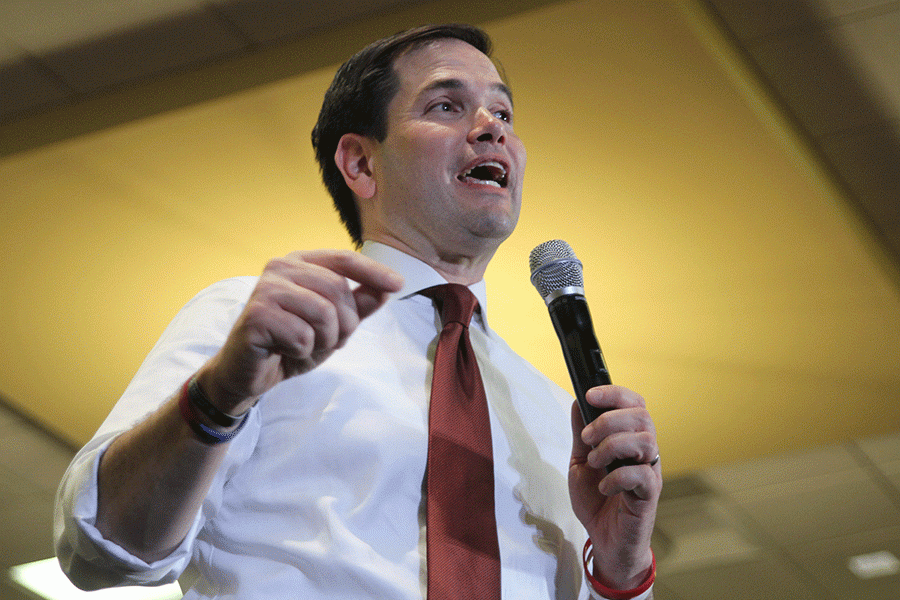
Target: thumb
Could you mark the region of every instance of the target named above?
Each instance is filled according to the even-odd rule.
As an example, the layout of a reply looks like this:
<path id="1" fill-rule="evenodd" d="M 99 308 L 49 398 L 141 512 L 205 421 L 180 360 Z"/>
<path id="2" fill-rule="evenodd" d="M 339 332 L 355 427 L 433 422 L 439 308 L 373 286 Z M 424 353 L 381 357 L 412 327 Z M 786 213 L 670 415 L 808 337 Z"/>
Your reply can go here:
<path id="1" fill-rule="evenodd" d="M 391 292 L 399 292 L 403 284 L 403 278 L 395 272 L 378 264 L 378 269 L 372 271 L 367 281 L 359 277 L 360 285 L 352 291 L 356 305 L 357 313 L 360 320 L 365 319 L 381 307 L 387 300 Z"/>
<path id="2" fill-rule="evenodd" d="M 366 285 L 361 285 L 352 291 L 355 301 L 358 315 L 361 320 L 371 315 L 385 303 L 389 296 L 389 292 L 371 287 Z"/>

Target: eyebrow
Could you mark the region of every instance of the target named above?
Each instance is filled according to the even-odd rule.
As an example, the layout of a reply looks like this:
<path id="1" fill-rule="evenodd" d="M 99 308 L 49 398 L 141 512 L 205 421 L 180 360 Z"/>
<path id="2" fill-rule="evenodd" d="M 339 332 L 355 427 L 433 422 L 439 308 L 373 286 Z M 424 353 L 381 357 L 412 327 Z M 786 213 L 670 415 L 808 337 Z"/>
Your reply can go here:
<path id="1" fill-rule="evenodd" d="M 426 93 L 434 90 L 445 89 L 462 89 L 466 87 L 465 83 L 461 80 L 456 78 L 449 78 L 436 81 L 423 88 L 422 93 Z M 492 90 L 497 91 L 507 96 L 510 102 L 513 102 L 512 92 L 508 85 L 501 82 L 497 82 L 491 86 Z"/>

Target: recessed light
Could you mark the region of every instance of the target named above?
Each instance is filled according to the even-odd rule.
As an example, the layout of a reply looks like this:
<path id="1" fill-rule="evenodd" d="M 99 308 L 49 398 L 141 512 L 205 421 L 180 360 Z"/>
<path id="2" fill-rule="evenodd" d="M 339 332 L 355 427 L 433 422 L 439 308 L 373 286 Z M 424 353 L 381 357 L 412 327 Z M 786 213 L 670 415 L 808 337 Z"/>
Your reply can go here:
<path id="1" fill-rule="evenodd" d="M 900 560 L 889 551 L 880 551 L 872 553 L 854 556 L 848 559 L 848 568 L 858 577 L 862 579 L 869 579 L 897 574 L 900 573 Z"/>

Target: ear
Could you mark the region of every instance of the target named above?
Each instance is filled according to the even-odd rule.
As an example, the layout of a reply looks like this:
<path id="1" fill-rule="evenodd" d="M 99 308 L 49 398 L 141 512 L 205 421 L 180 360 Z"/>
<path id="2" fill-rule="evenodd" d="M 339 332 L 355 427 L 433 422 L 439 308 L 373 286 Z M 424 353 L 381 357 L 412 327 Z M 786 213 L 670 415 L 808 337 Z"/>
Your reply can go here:
<path id="1" fill-rule="evenodd" d="M 335 162 L 342 174 L 346 183 L 358 198 L 367 199 L 373 197 L 377 190 L 375 180 L 373 176 L 371 158 L 374 145 L 371 139 L 360 134 L 348 133 L 343 135 L 339 141 L 335 155 Z"/>

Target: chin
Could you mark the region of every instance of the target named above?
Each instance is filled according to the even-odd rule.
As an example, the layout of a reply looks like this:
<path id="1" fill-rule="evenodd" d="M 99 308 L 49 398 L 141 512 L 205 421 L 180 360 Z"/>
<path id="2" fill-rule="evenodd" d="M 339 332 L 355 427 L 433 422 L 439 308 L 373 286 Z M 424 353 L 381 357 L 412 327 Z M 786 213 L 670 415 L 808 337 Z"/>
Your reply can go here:
<path id="1" fill-rule="evenodd" d="M 517 219 L 513 218 L 509 215 L 489 215 L 482 220 L 471 230 L 473 234 L 480 238 L 487 240 L 492 240 L 498 245 L 510 236 L 516 227 Z"/>

